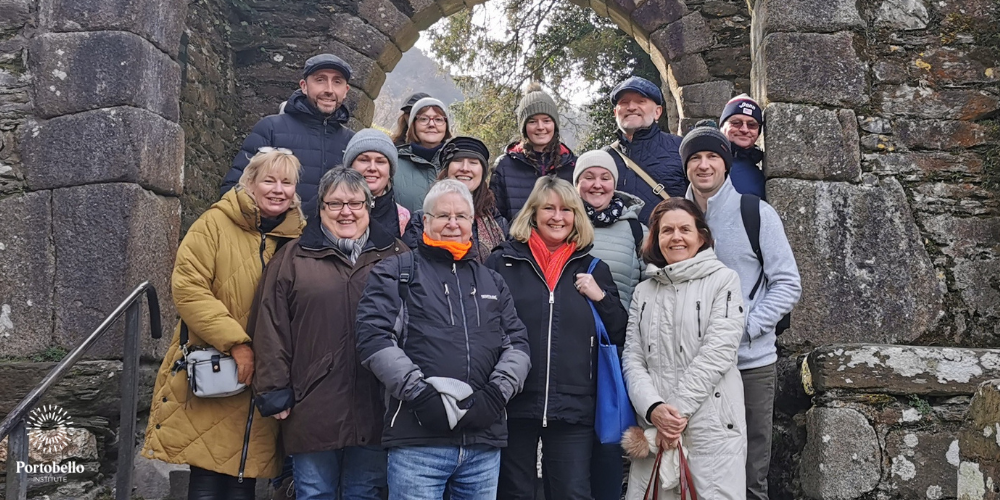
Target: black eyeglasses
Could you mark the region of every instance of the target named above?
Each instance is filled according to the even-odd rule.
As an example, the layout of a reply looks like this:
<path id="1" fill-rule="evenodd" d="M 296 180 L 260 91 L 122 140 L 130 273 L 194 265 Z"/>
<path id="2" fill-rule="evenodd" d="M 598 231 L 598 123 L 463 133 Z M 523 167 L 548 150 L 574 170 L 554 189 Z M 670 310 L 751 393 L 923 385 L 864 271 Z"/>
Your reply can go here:
<path id="1" fill-rule="evenodd" d="M 354 211 L 361 210 L 365 205 L 365 201 L 351 201 L 347 202 L 335 201 L 327 202 L 322 202 L 326 209 L 332 212 L 338 212 L 342 210 L 345 205 L 351 210 Z"/>

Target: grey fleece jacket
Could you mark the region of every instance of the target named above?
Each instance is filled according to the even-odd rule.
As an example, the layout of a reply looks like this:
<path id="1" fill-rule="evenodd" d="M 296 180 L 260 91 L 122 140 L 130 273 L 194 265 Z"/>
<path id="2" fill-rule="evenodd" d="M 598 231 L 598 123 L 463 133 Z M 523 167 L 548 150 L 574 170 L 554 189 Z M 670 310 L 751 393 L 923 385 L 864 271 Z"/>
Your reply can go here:
<path id="1" fill-rule="evenodd" d="M 801 282 L 794 256 L 777 212 L 764 201 L 760 201 L 760 244 L 764 262 L 764 280 L 753 300 L 749 300 L 749 295 L 760 274 L 761 267 L 751 247 L 740 212 L 741 197 L 728 177 L 718 192 L 708 200 L 706 214 L 707 221 L 715 241 L 715 251 L 720 261 L 739 275 L 744 302 L 747 308 L 745 331 L 738 350 L 738 369 L 743 370 L 767 366 L 777 361 L 775 326 L 782 317 L 793 309 L 801 295 Z M 693 188 L 689 186 L 685 198 L 695 201 Z"/>

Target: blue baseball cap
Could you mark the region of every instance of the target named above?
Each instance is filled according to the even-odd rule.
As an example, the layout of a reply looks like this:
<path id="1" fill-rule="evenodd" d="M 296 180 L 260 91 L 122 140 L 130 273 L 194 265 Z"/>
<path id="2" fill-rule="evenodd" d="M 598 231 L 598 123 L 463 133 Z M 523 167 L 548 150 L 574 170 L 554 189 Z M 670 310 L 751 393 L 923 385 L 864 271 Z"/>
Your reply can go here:
<path id="1" fill-rule="evenodd" d="M 663 106 L 663 96 L 661 90 L 655 84 L 648 80 L 637 76 L 632 76 L 617 85 L 613 90 L 611 94 L 612 105 L 616 105 L 622 93 L 629 91 L 636 92 L 655 102 L 659 106 Z"/>

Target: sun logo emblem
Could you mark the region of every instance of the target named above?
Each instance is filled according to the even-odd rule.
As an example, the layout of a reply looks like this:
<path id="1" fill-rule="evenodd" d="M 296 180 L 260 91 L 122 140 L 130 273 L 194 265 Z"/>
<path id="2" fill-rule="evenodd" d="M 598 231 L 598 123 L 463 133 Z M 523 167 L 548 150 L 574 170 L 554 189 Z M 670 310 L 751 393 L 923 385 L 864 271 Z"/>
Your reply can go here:
<path id="1" fill-rule="evenodd" d="M 67 427 L 73 424 L 68 413 L 62 408 L 56 405 L 44 405 L 31 411 L 28 418 L 28 431 L 29 441 L 36 447 L 41 449 L 45 453 L 54 453 L 62 450 L 69 444 L 70 440 Z"/>

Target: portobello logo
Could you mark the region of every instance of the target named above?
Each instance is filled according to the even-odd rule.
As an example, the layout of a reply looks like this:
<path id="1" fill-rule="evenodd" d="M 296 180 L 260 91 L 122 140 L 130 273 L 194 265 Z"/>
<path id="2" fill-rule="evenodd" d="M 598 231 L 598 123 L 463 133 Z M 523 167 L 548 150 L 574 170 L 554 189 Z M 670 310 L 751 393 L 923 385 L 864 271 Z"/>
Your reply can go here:
<path id="1" fill-rule="evenodd" d="M 74 425 L 67 411 L 57 405 L 44 405 L 31 411 L 27 423 L 29 440 L 36 447 L 45 453 L 55 453 L 64 450 L 70 442 L 68 427 Z"/>

